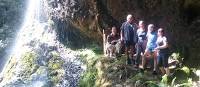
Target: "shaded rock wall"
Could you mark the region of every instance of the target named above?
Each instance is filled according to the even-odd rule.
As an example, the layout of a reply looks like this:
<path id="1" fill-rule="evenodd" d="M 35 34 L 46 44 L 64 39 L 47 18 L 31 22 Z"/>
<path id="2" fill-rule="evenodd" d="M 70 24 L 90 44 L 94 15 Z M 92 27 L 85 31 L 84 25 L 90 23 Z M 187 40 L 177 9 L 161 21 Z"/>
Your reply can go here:
<path id="1" fill-rule="evenodd" d="M 63 16 L 65 20 L 70 22 L 73 27 L 74 27 L 83 34 L 83 36 L 101 43 L 102 39 L 102 30 L 114 25 L 120 28 L 121 24 L 125 19 L 127 14 L 133 14 L 136 22 L 139 20 L 144 20 L 147 24 L 152 23 L 156 25 L 156 28 L 163 27 L 167 32 L 171 46 L 172 50 L 175 52 L 180 52 L 182 57 L 183 57 L 187 60 L 200 57 L 197 52 L 199 51 L 199 29 L 200 11 L 198 10 L 200 7 L 200 0 L 53 0 L 48 4 L 51 4 L 53 9 L 51 13 L 52 17 L 56 18 L 60 20 Z M 73 30 L 72 27 L 69 31 Z"/>

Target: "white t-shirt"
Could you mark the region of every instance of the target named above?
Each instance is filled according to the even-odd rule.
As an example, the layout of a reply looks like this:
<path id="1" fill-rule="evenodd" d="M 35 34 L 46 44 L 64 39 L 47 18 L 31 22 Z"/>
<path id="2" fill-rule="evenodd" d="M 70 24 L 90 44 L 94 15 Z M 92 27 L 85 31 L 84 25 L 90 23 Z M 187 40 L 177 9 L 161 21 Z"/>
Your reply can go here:
<path id="1" fill-rule="evenodd" d="M 163 37 L 158 37 L 156 42 L 157 46 L 162 46 L 164 43 L 165 41 L 167 44 L 167 39 L 164 35 Z"/>
<path id="2" fill-rule="evenodd" d="M 168 44 L 167 39 L 164 35 L 163 37 L 158 37 L 156 42 L 157 46 L 161 46 L 165 44 L 164 43 Z M 168 51 L 168 47 L 164 48 L 163 48 L 159 50 L 159 52 L 164 53 L 168 53 L 169 49 Z"/>

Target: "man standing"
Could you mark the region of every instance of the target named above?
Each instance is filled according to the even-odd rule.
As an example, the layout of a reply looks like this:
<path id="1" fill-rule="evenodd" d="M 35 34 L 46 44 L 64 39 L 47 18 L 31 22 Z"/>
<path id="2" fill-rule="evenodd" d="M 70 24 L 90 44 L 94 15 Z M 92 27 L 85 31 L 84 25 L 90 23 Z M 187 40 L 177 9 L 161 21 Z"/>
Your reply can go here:
<path id="1" fill-rule="evenodd" d="M 121 39 L 124 43 L 126 51 L 127 59 L 127 63 L 130 64 L 131 64 L 131 60 L 130 57 L 133 58 L 135 43 L 137 42 L 136 27 L 137 26 L 132 25 L 133 19 L 133 17 L 130 13 L 127 17 L 127 21 L 122 24 L 121 29 Z"/>

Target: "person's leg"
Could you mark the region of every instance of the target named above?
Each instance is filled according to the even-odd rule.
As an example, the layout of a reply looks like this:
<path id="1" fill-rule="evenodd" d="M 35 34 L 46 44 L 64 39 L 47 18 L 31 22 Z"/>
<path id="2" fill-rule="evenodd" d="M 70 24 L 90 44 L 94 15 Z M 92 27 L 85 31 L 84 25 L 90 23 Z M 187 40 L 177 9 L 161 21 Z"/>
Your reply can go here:
<path id="1" fill-rule="evenodd" d="M 153 52 L 154 65 L 154 67 L 153 71 L 156 71 L 157 67 L 157 53 L 155 52 Z"/>
<path id="2" fill-rule="evenodd" d="M 158 64 L 158 66 L 160 70 L 162 75 L 166 74 L 165 73 L 165 71 L 163 67 L 163 59 L 162 54 L 158 54 L 157 58 Z"/>
<path id="3" fill-rule="evenodd" d="M 115 45 L 112 45 L 112 50 L 111 54 L 112 52 L 112 57 L 115 57 L 116 53 L 116 49 Z"/>
<path id="4" fill-rule="evenodd" d="M 121 41 L 120 44 L 121 42 L 120 47 L 120 54 L 125 54 L 125 52 L 126 48 L 124 47 L 126 47 L 125 42 L 126 41 Z"/>
<path id="5" fill-rule="evenodd" d="M 150 53 L 148 49 L 146 49 L 143 56 L 142 57 L 142 69 L 144 69 L 146 64 L 146 59 L 147 55 L 151 54 Z"/>
<path id="6" fill-rule="evenodd" d="M 108 56 L 111 57 L 112 53 L 112 50 L 109 46 L 108 52 Z"/>
<path id="7" fill-rule="evenodd" d="M 163 65 L 165 69 L 166 75 L 170 75 L 170 72 L 168 63 L 168 59 L 169 55 L 168 54 L 164 54 L 163 57 Z"/>
<path id="8" fill-rule="evenodd" d="M 130 47 L 130 46 L 126 48 L 126 52 L 127 60 L 127 64 L 131 64 L 131 60 L 130 55 L 131 55 L 130 50 L 131 52 Z"/>
<path id="9" fill-rule="evenodd" d="M 142 45 L 141 47 L 142 47 L 141 51 L 140 55 L 141 53 L 139 60 L 140 61 L 142 62 L 138 62 L 142 64 L 143 59 L 146 47 L 147 46 Z M 140 58 L 141 58 L 141 59 L 140 60 Z"/>
<path id="10" fill-rule="evenodd" d="M 115 46 L 116 49 L 115 52 L 117 55 L 118 56 L 122 55 L 120 53 L 120 49 L 121 45 L 120 40 Z"/>
<path id="11" fill-rule="evenodd" d="M 129 58 L 129 51 L 130 47 L 128 46 L 126 46 L 125 49 L 127 58 Z"/>
<path id="12" fill-rule="evenodd" d="M 114 50 L 114 46 L 110 44 L 109 47 L 109 55 L 110 53 L 109 57 L 113 57 Z"/>
<path id="13" fill-rule="evenodd" d="M 169 77 L 170 73 L 169 67 L 166 67 L 165 69 L 167 77 L 168 75 Z"/>
<path id="14" fill-rule="evenodd" d="M 135 49 L 135 45 L 131 45 L 130 48 L 130 59 L 133 65 L 134 64 L 135 65 L 134 53 Z"/>
<path id="15" fill-rule="evenodd" d="M 108 42 L 106 45 L 106 52 L 108 57 L 110 57 L 111 52 L 110 51 L 110 47 L 111 49 L 110 45 L 111 46 Z"/>
<path id="16" fill-rule="evenodd" d="M 134 50 L 135 52 L 134 48 L 135 46 L 134 45 L 130 45 L 130 57 L 133 58 L 134 54 Z"/>
<path id="17" fill-rule="evenodd" d="M 165 69 L 163 67 L 159 67 L 160 70 L 163 76 L 165 73 Z"/>
<path id="18" fill-rule="evenodd" d="M 130 53 L 129 55 L 130 47 L 130 42 L 129 41 L 125 41 L 125 48 L 127 59 L 127 64 L 131 64 L 131 61 L 129 57 Z"/>
<path id="19" fill-rule="evenodd" d="M 140 60 L 141 56 L 142 49 L 141 45 L 137 44 L 136 49 L 137 47 L 136 52 L 136 65 L 138 68 Z"/>

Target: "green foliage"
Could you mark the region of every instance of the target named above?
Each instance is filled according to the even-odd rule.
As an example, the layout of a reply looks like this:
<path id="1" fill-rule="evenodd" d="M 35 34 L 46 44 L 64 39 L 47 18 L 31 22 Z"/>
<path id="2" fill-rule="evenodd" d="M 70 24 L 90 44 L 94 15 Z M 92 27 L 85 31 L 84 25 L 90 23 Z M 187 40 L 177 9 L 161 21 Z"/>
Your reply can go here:
<path id="1" fill-rule="evenodd" d="M 97 67 L 96 69 L 95 65 L 99 58 L 94 52 L 94 51 L 86 49 L 82 50 L 81 49 L 79 53 L 80 55 L 80 56 L 85 65 L 87 65 L 87 69 L 83 74 L 81 77 L 80 81 L 79 82 L 79 87 L 93 87 L 95 86 L 95 82 L 97 78 Z"/>
<path id="2" fill-rule="evenodd" d="M 24 54 L 21 59 L 22 69 L 21 73 L 19 74 L 23 74 L 20 76 L 22 76 L 26 79 L 29 78 L 32 73 L 36 72 L 36 71 L 39 67 L 36 63 L 37 57 L 36 53 L 32 52 L 28 52 Z"/>
<path id="3" fill-rule="evenodd" d="M 164 77 L 163 75 L 162 78 L 161 82 L 165 84 L 168 84 L 168 77 L 165 73 Z"/>
<path id="4" fill-rule="evenodd" d="M 190 78 L 188 79 L 187 80 L 187 81 L 183 83 L 179 84 L 177 84 L 173 87 L 192 87 L 192 79 Z"/>
<path id="5" fill-rule="evenodd" d="M 185 66 L 180 69 L 183 70 L 187 75 L 188 77 L 190 74 L 190 69 L 187 67 Z"/>
<path id="6" fill-rule="evenodd" d="M 171 57 L 172 59 L 177 60 L 180 62 L 182 62 L 183 59 L 181 58 L 180 53 L 172 53 Z"/>
<path id="7" fill-rule="evenodd" d="M 191 87 L 192 84 L 191 83 L 193 79 L 191 75 L 192 72 L 189 67 L 184 66 L 175 70 L 173 75 L 171 76 L 164 75 L 160 81 L 160 76 L 152 76 L 149 72 L 149 71 L 143 73 L 133 72 L 135 71 L 130 71 L 128 67 L 124 65 L 126 64 L 126 58 L 123 56 L 119 58 L 115 59 L 117 60 L 101 57 L 100 59 L 93 50 L 89 50 L 85 49 L 87 50 L 79 50 L 80 52 L 81 58 L 87 66 L 87 70 L 85 72 L 82 76 L 80 80 L 79 86 L 82 87 L 87 87 L 102 86 L 108 83 L 113 86 L 113 85 L 120 84 L 126 84 L 126 81 L 128 82 L 127 84 L 134 84 L 143 87 L 143 86 L 146 87 Z M 172 53 L 172 57 L 177 60 L 182 60 L 179 54 L 178 53 L 174 53 L 173 55 Z M 129 74 L 129 75 L 126 79 L 125 77 L 125 73 Z M 127 71 L 126 73 L 125 68 L 126 67 Z"/>
<path id="8" fill-rule="evenodd" d="M 93 44 L 89 47 L 97 54 L 103 54 L 103 47 L 100 47 L 102 46 L 95 44 Z"/>
<path id="9" fill-rule="evenodd" d="M 135 81 L 139 80 L 143 82 L 147 81 L 142 73 L 139 73 L 137 74 L 133 77 L 130 79 L 135 82 Z"/>
<path id="10" fill-rule="evenodd" d="M 52 52 L 53 57 L 49 60 L 48 65 L 48 66 L 50 70 L 54 70 L 61 69 L 64 63 L 64 61 L 60 59 L 58 53 L 54 52 Z"/>
<path id="11" fill-rule="evenodd" d="M 147 87 L 159 87 L 159 85 L 154 81 L 146 81 L 145 84 Z"/>
<path id="12" fill-rule="evenodd" d="M 94 87 L 96 79 L 97 74 L 97 70 L 94 66 L 93 69 L 91 66 L 83 75 L 81 78 L 80 83 L 79 81 L 79 86 L 82 87 Z"/>
<path id="13" fill-rule="evenodd" d="M 48 65 L 47 66 L 49 70 L 49 73 L 48 73 L 50 80 L 52 82 L 52 86 L 53 84 L 54 86 L 60 82 L 63 75 L 64 75 L 64 71 L 62 67 L 63 67 L 64 63 L 64 60 L 62 60 L 57 52 L 53 51 L 52 53 L 51 51 L 52 57 L 48 62 Z"/>
<path id="14" fill-rule="evenodd" d="M 175 84 L 176 77 L 174 78 L 173 79 L 171 83 L 171 86 L 174 86 Z"/>

